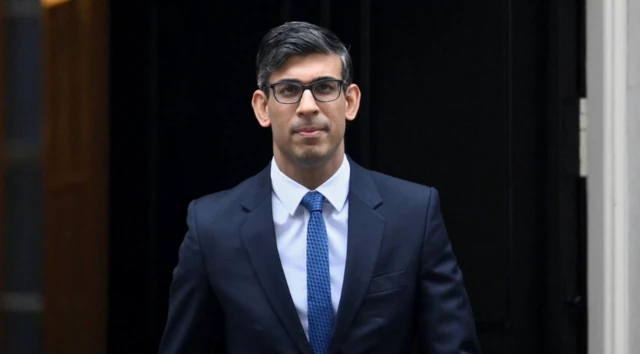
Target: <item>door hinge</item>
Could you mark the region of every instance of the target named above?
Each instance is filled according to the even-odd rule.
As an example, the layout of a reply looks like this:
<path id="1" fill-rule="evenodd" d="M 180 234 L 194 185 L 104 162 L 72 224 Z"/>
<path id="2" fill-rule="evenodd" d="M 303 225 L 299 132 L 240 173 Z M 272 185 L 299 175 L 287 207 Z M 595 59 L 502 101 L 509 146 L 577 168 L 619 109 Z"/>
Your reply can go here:
<path id="1" fill-rule="evenodd" d="M 588 171 L 587 137 L 588 125 L 587 98 L 580 98 L 579 103 L 579 160 L 580 177 L 587 177 Z"/>

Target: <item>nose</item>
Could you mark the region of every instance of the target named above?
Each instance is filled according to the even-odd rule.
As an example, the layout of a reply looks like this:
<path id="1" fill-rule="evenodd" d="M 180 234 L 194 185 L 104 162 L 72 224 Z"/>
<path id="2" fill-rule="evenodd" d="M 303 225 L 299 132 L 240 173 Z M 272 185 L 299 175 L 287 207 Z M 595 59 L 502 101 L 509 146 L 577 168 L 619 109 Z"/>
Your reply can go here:
<path id="1" fill-rule="evenodd" d="M 300 116 L 314 116 L 319 113 L 319 109 L 317 103 L 310 90 L 306 89 L 303 93 L 297 109 L 297 114 Z"/>

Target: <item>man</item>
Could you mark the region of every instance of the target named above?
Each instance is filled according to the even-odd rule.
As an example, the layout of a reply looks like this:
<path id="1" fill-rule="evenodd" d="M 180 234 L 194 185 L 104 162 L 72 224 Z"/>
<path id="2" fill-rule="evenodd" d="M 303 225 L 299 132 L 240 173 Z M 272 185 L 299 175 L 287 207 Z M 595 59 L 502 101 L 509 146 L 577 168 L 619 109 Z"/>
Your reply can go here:
<path id="1" fill-rule="evenodd" d="M 259 125 L 271 128 L 273 139 L 273 160 L 264 170 L 233 188 L 192 201 L 188 209 L 188 232 L 179 251 L 179 261 L 173 275 L 167 323 L 160 346 L 160 353 L 348 353 L 410 353 L 416 343 L 421 352 L 434 354 L 479 353 L 472 312 L 439 209 L 439 198 L 436 190 L 364 169 L 345 155 L 344 138 L 346 122 L 356 118 L 361 94 L 358 86 L 352 83 L 352 65 L 348 51 L 336 36 L 327 30 L 307 23 L 291 22 L 273 29 L 264 36 L 257 55 L 258 90 L 253 94 L 252 104 Z"/>

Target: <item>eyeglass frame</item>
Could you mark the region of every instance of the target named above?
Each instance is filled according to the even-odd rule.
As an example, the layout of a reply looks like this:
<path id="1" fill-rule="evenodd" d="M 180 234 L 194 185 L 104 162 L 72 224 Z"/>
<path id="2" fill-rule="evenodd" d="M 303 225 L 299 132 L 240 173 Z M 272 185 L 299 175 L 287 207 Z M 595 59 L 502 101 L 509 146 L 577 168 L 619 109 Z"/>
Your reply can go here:
<path id="1" fill-rule="evenodd" d="M 298 81 L 288 80 L 284 80 L 268 85 L 272 92 L 275 100 L 279 103 L 284 104 L 296 104 L 300 102 L 306 90 L 310 91 L 314 99 L 318 102 L 332 102 L 337 100 L 341 95 L 341 91 L 343 91 L 344 87 L 345 80 L 332 78 L 330 77 L 328 78 L 321 78 L 315 81 L 310 84 L 306 85 Z M 339 86 L 338 90 L 338 94 L 335 99 L 329 100 L 328 101 L 320 100 L 316 97 L 312 87 L 319 83 L 326 82 L 328 81 L 337 82 Z M 274 89 L 275 86 L 281 84 L 292 84 L 302 88 L 301 93 L 298 99 L 294 102 L 282 102 L 278 99 Z"/>

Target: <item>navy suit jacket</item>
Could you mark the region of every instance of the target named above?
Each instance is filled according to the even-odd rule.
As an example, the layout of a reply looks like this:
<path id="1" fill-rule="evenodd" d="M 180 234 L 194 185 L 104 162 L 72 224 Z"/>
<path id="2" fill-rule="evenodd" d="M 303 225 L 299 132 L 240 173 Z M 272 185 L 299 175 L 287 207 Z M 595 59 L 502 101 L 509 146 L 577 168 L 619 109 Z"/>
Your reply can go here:
<path id="1" fill-rule="evenodd" d="M 366 353 L 410 353 L 415 344 L 421 352 L 431 354 L 480 353 L 471 307 L 463 284 L 463 278 L 450 244 L 440 211 L 438 194 L 435 189 L 405 181 L 365 169 L 350 160 L 351 168 L 349 199 L 348 242 L 345 276 L 330 352 L 351 354 Z M 179 251 L 179 262 L 173 273 L 167 322 L 160 345 L 160 353 L 234 353 L 243 354 L 266 353 L 312 353 L 292 300 L 277 250 L 272 214 L 270 168 L 266 169 L 231 189 L 200 198 L 190 203 L 187 215 L 188 231 Z"/>

